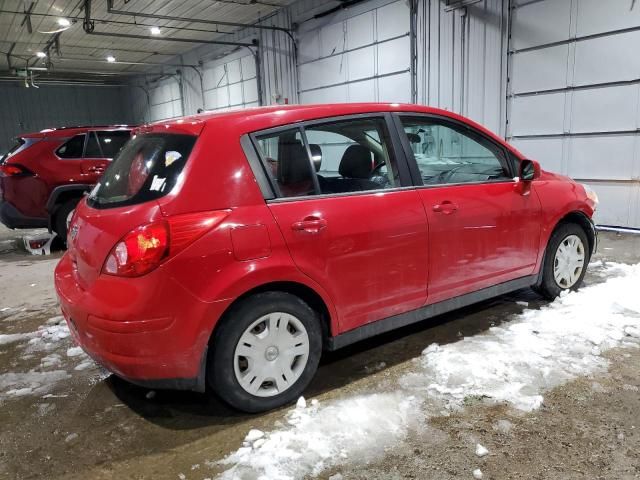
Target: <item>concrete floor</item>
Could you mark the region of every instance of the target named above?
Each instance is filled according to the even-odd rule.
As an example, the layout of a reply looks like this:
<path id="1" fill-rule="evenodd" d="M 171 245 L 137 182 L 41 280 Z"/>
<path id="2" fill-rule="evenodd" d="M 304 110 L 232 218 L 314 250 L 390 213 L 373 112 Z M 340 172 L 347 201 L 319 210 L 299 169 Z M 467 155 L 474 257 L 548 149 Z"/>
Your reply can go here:
<path id="1" fill-rule="evenodd" d="M 0 346 L 0 375 L 37 368 L 47 356 L 58 355 L 59 366 L 69 374 L 42 394 L 0 398 L 0 479 L 44 478 L 49 479 L 202 479 L 215 477 L 221 470 L 214 463 L 238 448 L 250 428 L 269 429 L 287 409 L 259 415 L 245 415 L 231 410 L 212 397 L 188 392 L 152 392 L 123 382 L 80 357 L 66 355 L 72 344 L 67 338 L 30 353 L 28 343 L 16 341 Z M 626 431 L 623 442 L 618 426 L 625 424 L 640 430 L 640 353 L 611 351 L 612 368 L 602 379 L 578 380 L 551 391 L 543 409 L 529 414 L 510 412 L 503 406 L 472 405 L 456 415 L 429 420 L 429 438 L 413 439 L 365 465 L 339 469 L 344 478 L 469 478 L 473 462 L 463 450 L 482 433 L 494 450 L 501 446 L 502 454 L 488 457 L 484 465 L 485 478 L 640 478 L 640 434 L 634 430 Z M 402 373 L 428 344 L 457 342 L 461 336 L 472 336 L 506 320 L 524 308 L 515 302 L 522 299 L 534 307 L 545 302 L 529 290 L 523 290 L 373 339 L 323 357 L 321 368 L 305 396 L 323 402 L 368 389 Z M 33 332 L 46 323 L 54 328 L 60 321 L 51 283 L 52 272 L 60 252 L 47 257 L 31 257 L 14 246 L 19 233 L 0 228 L 0 335 Z M 597 259 L 628 263 L 640 263 L 640 235 L 601 234 Z M 492 428 L 498 418 L 507 419 L 514 426 L 509 433 Z M 324 479 L 339 471 L 330 471 L 319 476 Z M 587 274 L 586 283 L 598 281 Z M 602 389 L 590 388 L 596 380 Z"/>

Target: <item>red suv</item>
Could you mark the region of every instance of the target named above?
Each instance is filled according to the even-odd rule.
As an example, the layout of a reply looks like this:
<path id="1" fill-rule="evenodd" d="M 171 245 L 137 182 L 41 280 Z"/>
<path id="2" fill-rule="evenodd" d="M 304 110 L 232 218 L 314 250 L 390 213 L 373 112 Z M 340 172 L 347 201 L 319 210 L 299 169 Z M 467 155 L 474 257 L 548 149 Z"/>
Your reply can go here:
<path id="1" fill-rule="evenodd" d="M 449 112 L 416 105 L 380 104 L 348 104 L 271 107 L 204 115 L 158 123 L 138 129 L 72 218 L 67 250 L 56 269 L 55 282 L 62 310 L 76 341 L 100 364 L 133 383 L 159 388 L 204 390 L 206 385 L 234 407 L 255 413 L 296 400 L 313 377 L 323 349 L 330 350 L 513 290 L 531 286 L 549 298 L 579 286 L 596 245 L 596 234 L 591 218 L 598 200 L 588 188 L 557 174 L 546 172 L 483 127 Z"/>
<path id="2" fill-rule="evenodd" d="M 111 160 L 130 137 L 131 127 L 74 127 L 70 128 L 49 129 L 36 133 L 23 135 L 17 139 L 15 146 L 0 160 L 0 221 L 10 228 L 48 228 L 54 231 L 64 240 L 67 232 L 67 223 L 71 213 L 84 193 L 92 188 Z"/>

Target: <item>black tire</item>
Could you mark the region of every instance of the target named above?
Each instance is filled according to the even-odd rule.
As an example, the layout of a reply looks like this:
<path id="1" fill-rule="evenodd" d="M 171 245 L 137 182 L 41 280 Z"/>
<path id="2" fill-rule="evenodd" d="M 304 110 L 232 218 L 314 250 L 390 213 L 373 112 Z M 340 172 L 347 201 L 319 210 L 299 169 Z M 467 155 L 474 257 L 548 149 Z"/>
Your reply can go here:
<path id="1" fill-rule="evenodd" d="M 223 318 L 213 337 L 207 361 L 207 381 L 212 390 L 225 402 L 236 409 L 251 413 L 261 412 L 273 409 L 297 400 L 308 385 L 316 373 L 322 350 L 322 330 L 318 314 L 299 298 L 286 292 L 264 292 L 249 297 L 235 305 Z M 234 368 L 234 356 L 237 344 L 243 334 L 255 321 L 272 312 L 283 312 L 294 316 L 300 321 L 306 330 L 309 341 L 309 352 L 306 365 L 298 379 L 288 388 L 281 393 L 267 397 L 256 396 L 246 391 L 237 380 Z"/>
<path id="2" fill-rule="evenodd" d="M 541 283 L 533 288 L 540 294 L 549 300 L 553 300 L 564 290 L 578 290 L 582 284 L 590 258 L 590 246 L 587 235 L 584 230 L 580 225 L 573 223 L 565 223 L 558 226 L 551 236 L 546 249 L 544 259 Z M 561 243 L 571 235 L 579 237 L 584 247 L 584 262 L 581 274 L 575 284 L 568 288 L 560 286 L 556 281 L 554 275 L 554 265 L 556 253 Z"/>
<path id="3" fill-rule="evenodd" d="M 52 228 L 57 235 L 62 245 L 66 247 L 67 233 L 67 217 L 76 207 L 80 199 L 79 198 L 75 198 L 66 201 L 63 203 L 56 209 L 53 221 Z"/>

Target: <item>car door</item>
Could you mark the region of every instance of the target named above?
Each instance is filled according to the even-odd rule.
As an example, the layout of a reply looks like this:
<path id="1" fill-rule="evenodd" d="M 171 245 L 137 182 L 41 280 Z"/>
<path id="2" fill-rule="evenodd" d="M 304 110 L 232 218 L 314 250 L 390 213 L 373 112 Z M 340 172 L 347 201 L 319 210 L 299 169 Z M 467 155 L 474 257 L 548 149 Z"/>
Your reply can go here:
<path id="1" fill-rule="evenodd" d="M 418 192 L 410 186 L 410 177 L 406 165 L 398 161 L 385 117 L 381 115 L 344 118 L 259 134 L 253 138 L 279 197 L 268 204 L 281 230 L 297 267 L 326 290 L 336 306 L 341 331 L 346 331 L 370 322 L 418 308 L 425 303 L 427 275 L 427 234 L 426 217 Z"/>
<path id="2" fill-rule="evenodd" d="M 428 217 L 429 231 L 429 304 L 532 274 L 537 260 L 541 223 L 541 206 L 537 196 L 515 179 L 515 168 L 505 148 L 467 124 L 433 116 L 415 115 L 396 116 L 405 150 L 410 158 L 410 167 L 417 176 L 418 191 Z"/>

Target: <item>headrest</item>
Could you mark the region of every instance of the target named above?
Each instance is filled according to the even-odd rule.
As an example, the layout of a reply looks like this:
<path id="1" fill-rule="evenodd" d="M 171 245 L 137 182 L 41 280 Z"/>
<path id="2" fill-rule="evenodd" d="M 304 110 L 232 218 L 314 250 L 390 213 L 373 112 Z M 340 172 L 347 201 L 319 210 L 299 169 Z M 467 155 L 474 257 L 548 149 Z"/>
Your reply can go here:
<path id="1" fill-rule="evenodd" d="M 309 144 L 309 147 L 311 154 L 312 161 L 316 172 L 320 171 L 322 160 L 322 152 L 321 147 L 317 144 Z"/>
<path id="2" fill-rule="evenodd" d="M 307 154 L 303 144 L 297 140 L 286 143 L 279 144 L 278 167 L 278 181 L 285 185 L 305 181 L 310 179 L 310 173 Z"/>
<path id="3" fill-rule="evenodd" d="M 339 167 L 339 171 L 340 175 L 347 178 L 368 179 L 370 178 L 372 170 L 372 162 L 371 151 L 367 148 L 361 145 L 356 145 L 348 146 L 343 155 Z"/>

